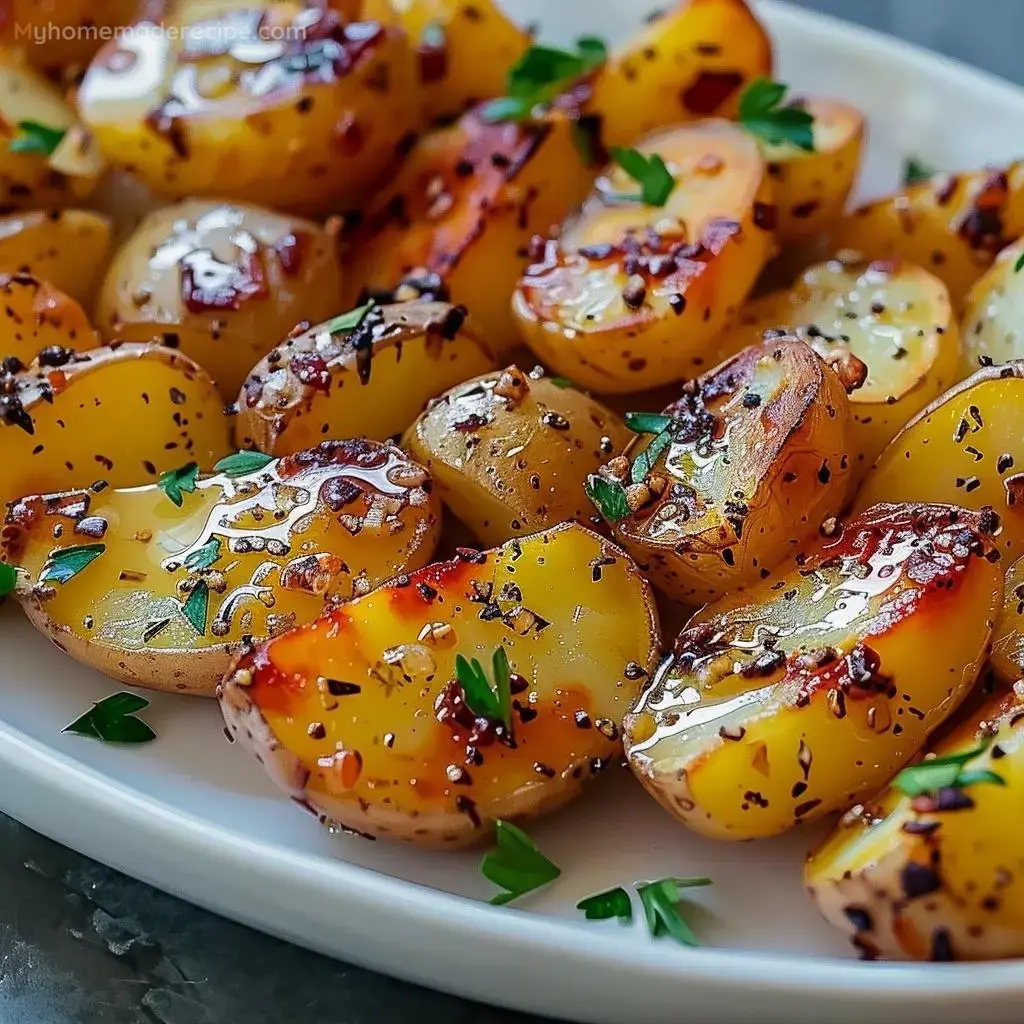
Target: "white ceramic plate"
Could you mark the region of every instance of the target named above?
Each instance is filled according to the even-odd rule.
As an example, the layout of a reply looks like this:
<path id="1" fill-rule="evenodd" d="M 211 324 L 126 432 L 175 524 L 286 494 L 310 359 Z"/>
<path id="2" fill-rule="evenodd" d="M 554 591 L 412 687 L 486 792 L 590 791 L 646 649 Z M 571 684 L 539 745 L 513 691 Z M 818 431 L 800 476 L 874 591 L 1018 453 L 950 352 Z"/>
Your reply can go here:
<path id="1" fill-rule="evenodd" d="M 217 708 L 209 702 L 156 695 L 147 714 L 160 738 L 145 748 L 118 749 L 60 732 L 61 727 L 114 688 L 101 677 L 74 664 L 32 632 L 10 604 L 0 611 L 0 809 L 67 845 L 188 900 L 311 948 L 434 987 L 543 1014 L 605 1024 L 752 1019 L 840 1023 L 867 1019 L 1019 1021 L 1024 989 L 1024 962 L 914 966 L 857 963 L 837 936 L 818 919 L 801 886 L 801 858 L 821 829 L 756 844 L 724 845 L 702 840 L 674 825 L 625 773 L 601 780 L 581 802 L 530 831 L 564 871 L 558 883 L 516 909 L 493 909 L 482 901 L 493 891 L 476 870 L 479 854 L 438 854 L 332 837 L 278 794 L 247 755 L 224 742 Z M 868 112 L 872 136 L 867 188 L 877 192 L 895 183 L 901 157 L 910 152 L 942 167 L 967 167 L 1014 157 L 1024 119 L 1024 93 L 990 77 L 850 25 L 767 1 L 761 7 L 781 54 L 781 76 L 800 88 L 848 96 Z M 572 906 L 584 895 L 639 877 L 712 874 L 715 886 L 694 892 L 702 907 L 696 926 L 708 945 L 692 951 L 611 922 L 586 924 Z M 543 23 L 545 37 L 565 40 L 584 32 L 622 38 L 652 0 L 505 0 L 516 15 Z"/>

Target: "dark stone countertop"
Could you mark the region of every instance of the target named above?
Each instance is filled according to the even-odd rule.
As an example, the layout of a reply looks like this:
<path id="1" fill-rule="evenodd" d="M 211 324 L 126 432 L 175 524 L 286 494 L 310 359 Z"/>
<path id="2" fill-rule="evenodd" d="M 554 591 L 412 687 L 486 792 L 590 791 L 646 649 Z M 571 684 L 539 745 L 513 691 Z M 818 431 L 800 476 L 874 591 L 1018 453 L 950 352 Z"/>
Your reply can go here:
<path id="1" fill-rule="evenodd" d="M 0 816 L 0 1023 L 5 1024 L 301 1024 L 373 1024 L 419 1020 L 452 1024 L 515 1024 L 533 1019 L 434 993 L 301 950 L 195 908 L 75 854 Z M 1024 35 L 1024 2 L 1015 0 L 802 0 L 802 5 L 868 24 L 1020 81 L 1024 79 L 1019 42 Z"/>

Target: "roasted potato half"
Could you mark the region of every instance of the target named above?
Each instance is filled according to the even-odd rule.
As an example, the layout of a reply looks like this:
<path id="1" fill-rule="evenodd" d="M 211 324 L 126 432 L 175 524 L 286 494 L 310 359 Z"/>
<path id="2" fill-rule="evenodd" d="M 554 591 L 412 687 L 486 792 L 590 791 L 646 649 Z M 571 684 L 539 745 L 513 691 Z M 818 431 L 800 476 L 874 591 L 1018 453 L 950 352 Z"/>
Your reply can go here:
<path id="1" fill-rule="evenodd" d="M 976 510 L 991 509 L 999 517 L 1001 527 L 994 542 L 1004 555 L 1003 570 L 1024 553 L 1024 361 L 1016 361 L 1000 367 L 986 367 L 942 395 L 911 420 L 880 455 L 857 496 L 858 509 L 883 501 L 928 501 L 954 503 Z"/>
<path id="2" fill-rule="evenodd" d="M 173 474 L 173 482 L 123 490 L 81 491 L 27 498 L 11 504 L 3 531 L 2 560 L 20 567 L 15 596 L 35 626 L 75 658 L 120 681 L 139 686 L 211 696 L 245 637 L 262 640 L 314 619 L 326 608 L 429 561 L 440 533 L 440 502 L 431 495 L 428 474 L 393 447 L 360 440 L 323 442 L 315 448 L 276 461 L 247 452 L 225 460 L 225 472 L 200 476 L 194 464 Z"/>
<path id="3" fill-rule="evenodd" d="M 911 772 L 907 784 L 916 790 L 925 770 L 936 773 L 937 787 L 910 797 L 894 785 L 877 799 L 857 806 L 847 814 L 831 837 L 811 855 L 806 867 L 807 886 L 825 918 L 848 935 L 864 957 L 939 961 L 977 960 L 1024 956 L 1024 895 L 1019 867 L 1024 858 L 1024 835 L 1018 827 L 1021 789 L 1024 785 L 1024 703 L 1019 693 L 996 695 L 933 748 L 932 753 Z"/>
<path id="4" fill-rule="evenodd" d="M 212 381 L 198 365 L 181 354 L 159 345 L 125 344 L 115 348 L 97 348 L 77 354 L 64 349 L 46 350 L 23 371 L 0 373 L 0 508 L 19 497 L 93 485 L 98 480 L 117 488 L 155 480 L 161 474 L 191 460 L 207 469 L 231 449 L 229 422 L 223 413 L 223 402 Z"/>
<path id="5" fill-rule="evenodd" d="M 568 220 L 557 237 L 534 251 L 535 261 L 520 279 L 512 301 L 523 339 L 541 360 L 561 374 L 598 393 L 630 392 L 678 380 L 703 365 L 709 343 L 747 295 L 774 247 L 773 234 L 765 227 L 773 190 L 755 139 L 730 122 L 712 120 L 678 127 L 645 137 L 635 146 L 644 156 L 660 155 L 676 182 L 663 208 L 636 201 L 637 184 L 618 166 L 608 167 L 580 211 Z"/>
<path id="6" fill-rule="evenodd" d="M 333 238 L 317 223 L 258 207 L 203 200 L 190 200 L 161 208 L 148 215 L 118 250 L 107 272 L 97 303 L 97 324 L 109 339 L 141 341 L 157 337 L 199 362 L 217 382 L 224 396 L 233 401 L 250 370 L 301 320 L 323 320 L 340 309 L 341 285 L 340 267 Z"/>
<path id="7" fill-rule="evenodd" d="M 333 828 L 448 848 L 489 840 L 495 819 L 518 819 L 557 809 L 621 751 L 618 724 L 641 679 L 654 669 L 658 641 L 656 616 L 650 590 L 628 557 L 612 544 L 576 524 L 567 524 L 484 553 L 464 550 L 458 559 L 409 573 L 241 657 L 221 688 L 221 706 L 231 734 L 249 748 L 290 796 Z M 457 668 L 457 657 L 484 662 L 497 711 Z M 500 649 L 511 671 L 502 683 L 490 665 Z"/>
<path id="8" fill-rule="evenodd" d="M 178 0 L 164 15 L 161 28 L 143 20 L 133 32 L 106 43 L 91 64 L 77 96 L 82 118 L 116 166 L 134 171 L 157 193 L 176 198 L 203 194 L 304 212 L 332 212 L 340 205 L 358 205 L 397 162 L 399 145 L 412 129 L 417 109 L 416 69 L 410 46 L 402 30 L 373 21 L 352 21 L 315 0 Z"/>
<path id="9" fill-rule="evenodd" d="M 547 528 L 566 520 L 587 521 L 594 513 L 583 487 L 588 474 L 596 471 L 610 451 L 621 450 L 631 435 L 616 415 L 563 380 L 525 373 L 514 365 L 455 387 L 430 404 L 406 433 L 402 446 L 429 469 L 445 504 L 483 543 L 492 546 L 516 536 Z"/>
<path id="10" fill-rule="evenodd" d="M 1017 267 L 1024 255 L 1024 239 L 1002 250 L 993 266 L 976 282 L 967 297 L 963 320 L 964 347 L 961 373 L 964 377 L 977 370 L 979 366 L 1006 362 L 1024 357 L 1024 274 Z"/>
<path id="11" fill-rule="evenodd" d="M 0 205 L 11 208 L 62 207 L 80 201 L 93 191 L 104 169 L 104 161 L 92 136 L 78 121 L 74 112 L 56 87 L 25 62 L 23 54 L 0 47 Z"/>
<path id="12" fill-rule="evenodd" d="M 86 210 L 67 209 L 63 210 L 35 210 L 13 213 L 0 218 L 0 272 L 11 274 L 29 274 L 59 289 L 91 311 L 109 255 L 111 244 L 111 225 L 108 217 Z"/>
<path id="13" fill-rule="evenodd" d="M 240 447 L 252 447 L 278 456 L 312 446 L 323 437 L 365 436 L 380 440 L 402 434 L 430 400 L 454 384 L 498 365 L 487 347 L 463 326 L 465 309 L 440 302 L 414 301 L 386 306 L 368 306 L 289 337 L 257 364 L 246 380 L 239 403 L 236 436 Z"/>
<path id="14" fill-rule="evenodd" d="M 399 297 L 411 292 L 464 304 L 471 310 L 470 326 L 499 355 L 520 342 L 508 301 L 527 259 L 532 236 L 548 234 L 586 194 L 595 173 L 584 164 L 573 140 L 573 120 L 558 110 L 533 123 L 487 123 L 476 109 L 451 126 L 429 134 L 417 143 L 396 178 L 381 191 L 357 226 L 346 233 L 346 285 L 349 304 L 356 304 L 362 294 Z"/>
<path id="15" fill-rule="evenodd" d="M 740 93 L 753 80 L 772 75 L 772 45 L 767 33 L 744 0 L 677 0 L 648 20 L 647 26 L 610 55 L 608 62 L 592 77 L 592 95 L 584 110 L 601 118 L 603 140 L 610 146 L 631 146 L 640 135 L 655 129 L 712 116 L 736 117 Z"/>
<path id="16" fill-rule="evenodd" d="M 810 267 L 793 287 L 752 299 L 739 313 L 736 324 L 714 343 L 723 358 L 760 339 L 768 329 L 790 328 L 836 370 L 848 389 L 853 417 L 852 454 L 855 480 L 860 478 L 906 421 L 958 380 L 961 353 L 959 332 L 945 284 L 917 266 L 883 261 L 873 263 L 833 260 Z"/>
<path id="17" fill-rule="evenodd" d="M 1018 558 L 1007 570 L 1004 583 L 1004 596 L 1002 610 L 996 624 L 989 661 L 990 666 L 1003 681 L 1011 684 L 1024 678 L 1024 558 Z"/>
<path id="18" fill-rule="evenodd" d="M 786 573 L 701 609 L 678 637 L 673 650 L 625 720 L 624 735 L 629 764 L 648 791 L 676 818 L 704 835 L 735 840 L 765 837 L 846 807 L 877 790 L 919 750 L 930 732 L 954 710 L 975 681 L 1002 597 L 1002 571 L 986 556 L 990 549 L 984 519 L 976 513 L 941 505 L 878 505 L 841 527 L 837 536 L 805 553 Z"/>
<path id="19" fill-rule="evenodd" d="M 1001 170 L 986 170 L 957 174 L 940 174 L 926 182 L 908 185 L 902 192 L 861 205 L 842 219 L 833 238 L 837 248 L 849 248 L 872 258 L 898 258 L 928 268 L 947 284 L 955 306 L 961 307 L 971 287 L 991 265 L 999 251 L 1024 232 L 1024 160 Z"/>
<path id="20" fill-rule="evenodd" d="M 58 362 L 74 353 L 97 347 L 101 341 L 80 304 L 49 283 L 27 273 L 0 273 L 0 358 L 9 358 L 8 368 L 20 369 L 28 365 L 42 352 Z"/>
<path id="21" fill-rule="evenodd" d="M 589 493 L 620 541 L 644 567 L 651 580 L 670 597 L 694 606 L 769 576 L 777 563 L 796 551 L 842 508 L 848 494 L 850 407 L 840 379 L 801 340 L 783 337 L 753 346 L 683 388 L 683 396 L 660 415 L 643 416 L 645 434 L 588 481 Z"/>

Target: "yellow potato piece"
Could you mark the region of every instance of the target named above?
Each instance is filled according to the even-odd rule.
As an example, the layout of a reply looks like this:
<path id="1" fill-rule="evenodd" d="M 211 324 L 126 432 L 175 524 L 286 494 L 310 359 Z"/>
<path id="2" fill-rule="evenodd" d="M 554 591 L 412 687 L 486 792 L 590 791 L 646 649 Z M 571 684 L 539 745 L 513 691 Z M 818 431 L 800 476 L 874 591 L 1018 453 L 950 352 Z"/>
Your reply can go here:
<path id="1" fill-rule="evenodd" d="M 78 302 L 50 284 L 26 273 L 8 274 L 0 272 L 0 358 L 13 357 L 15 366 L 25 367 L 42 353 L 59 360 L 71 354 L 97 347 L 101 341 Z"/>
<path id="2" fill-rule="evenodd" d="M 894 786 L 877 798 L 852 809 L 830 838 L 809 857 L 805 875 L 809 891 L 827 920 L 847 934 L 864 957 L 938 961 L 991 959 L 1024 956 L 1024 888 L 1018 868 L 1024 857 L 1024 839 L 1017 825 L 1024 777 L 1024 703 L 1018 694 L 997 694 L 931 749 L 935 758 L 955 757 L 988 746 L 965 764 L 964 772 L 992 772 L 1001 780 L 944 788 L 910 798 Z"/>
<path id="3" fill-rule="evenodd" d="M 365 436 L 380 440 L 399 435 L 410 425 L 428 401 L 456 383 L 498 365 L 487 347 L 463 326 L 465 310 L 446 303 L 417 301 L 367 309 L 364 314 L 344 315 L 288 338 L 258 363 L 247 378 L 241 395 L 235 433 L 240 447 L 253 447 L 276 456 L 314 445 L 323 437 Z"/>
<path id="4" fill-rule="evenodd" d="M 997 258 L 995 263 L 974 285 L 967 297 L 962 321 L 964 344 L 961 375 L 966 377 L 981 366 L 1024 358 L 1024 268 L 1018 269 L 1018 265 L 1024 256 L 1024 239 L 1004 249 Z"/>
<path id="5" fill-rule="evenodd" d="M 760 339 L 767 329 L 790 328 L 838 372 L 848 387 L 853 423 L 851 456 L 854 460 L 854 478 L 858 481 L 907 421 L 957 380 L 961 354 L 960 337 L 945 284 L 927 272 L 913 265 L 835 260 L 809 267 L 791 290 L 782 290 L 751 300 L 740 312 L 736 324 L 715 342 L 722 358 Z"/>
<path id="6" fill-rule="evenodd" d="M 181 354 L 157 345 L 125 344 L 115 348 L 97 348 L 78 354 L 62 351 L 48 352 L 21 372 L 0 374 L 0 447 L 4 455 L 0 469 L 0 512 L 6 503 L 25 496 L 94 485 L 98 480 L 115 488 L 153 481 L 162 473 L 192 460 L 207 469 L 231 449 L 229 424 L 215 386 L 199 366 Z"/>
<path id="7" fill-rule="evenodd" d="M 635 145 L 644 156 L 660 155 L 676 182 L 663 208 L 624 197 L 637 195 L 640 186 L 617 165 L 606 169 L 579 213 L 570 218 L 555 238 L 534 252 L 536 259 L 518 282 L 512 305 L 524 341 L 547 366 L 598 394 L 630 392 L 678 380 L 706 363 L 708 344 L 744 300 L 774 248 L 774 235 L 765 227 L 771 210 L 771 183 L 754 137 L 729 122 L 713 120 L 681 126 L 645 137 Z"/>
<path id="8" fill-rule="evenodd" d="M 220 703 L 231 734 L 252 751 L 287 793 L 332 828 L 450 848 L 491 839 L 494 819 L 517 819 L 558 809 L 621 751 L 618 724 L 641 679 L 654 669 L 658 643 L 656 615 L 649 588 L 628 557 L 610 543 L 573 523 L 481 553 L 464 550 L 459 558 L 408 574 L 241 658 L 223 685 Z M 509 726 L 477 701 L 455 677 L 456 656 L 480 659 L 493 686 L 492 657 L 503 647 L 511 670 Z"/>
<path id="9" fill-rule="evenodd" d="M 664 411 L 662 435 L 645 434 L 589 482 L 591 487 L 623 488 L 629 514 L 609 515 L 616 537 L 643 566 L 654 584 L 676 600 L 695 606 L 770 575 L 773 567 L 816 533 L 823 522 L 838 513 L 847 498 L 850 477 L 849 442 L 851 423 L 849 404 L 840 380 L 803 342 L 785 336 L 748 349 L 683 388 L 683 396 Z"/>
<path id="10" fill-rule="evenodd" d="M 440 502 L 430 494 L 428 474 L 393 447 L 361 440 L 324 442 L 316 448 L 274 461 L 245 452 L 231 460 L 239 469 L 206 476 L 187 470 L 177 475 L 180 491 L 167 484 L 119 490 L 77 491 L 25 499 L 11 505 L 3 535 L 2 559 L 21 568 L 15 595 L 34 625 L 77 659 L 126 684 L 211 696 L 238 650 L 316 618 L 324 609 L 430 560 L 440 531 Z"/>
<path id="11" fill-rule="evenodd" d="M 1004 682 L 1013 683 L 1024 678 L 1024 558 L 1018 558 L 1008 569 L 1005 577 L 1003 606 L 995 627 L 989 661 L 990 666 Z"/>
<path id="12" fill-rule="evenodd" d="M 678 637 L 672 653 L 625 720 L 625 743 L 630 765 L 644 786 L 676 818 L 704 835 L 734 841 L 769 836 L 845 808 L 876 791 L 917 752 L 929 734 L 955 709 L 975 681 L 1001 600 L 1001 568 L 986 557 L 990 544 L 981 516 L 947 505 L 878 505 L 849 522 L 833 539 L 806 552 L 786 573 L 701 609 Z"/>
<path id="13" fill-rule="evenodd" d="M 104 280 L 97 307 L 97 324 L 109 339 L 142 341 L 157 337 L 199 362 L 218 384 L 224 397 L 233 401 L 251 368 L 301 320 L 321 320 L 339 311 L 341 276 L 334 241 L 319 224 L 257 207 L 191 199 L 150 213 L 118 250 Z"/>
<path id="14" fill-rule="evenodd" d="M 621 450 L 631 435 L 616 415 L 563 380 L 546 378 L 535 372 L 526 375 L 515 365 L 462 384 L 441 395 L 414 423 L 402 441 L 406 451 L 429 468 L 445 504 L 483 543 L 494 546 L 510 538 L 554 526 L 566 519 L 586 523 L 595 516 L 584 490 L 584 481 L 612 451 Z"/>

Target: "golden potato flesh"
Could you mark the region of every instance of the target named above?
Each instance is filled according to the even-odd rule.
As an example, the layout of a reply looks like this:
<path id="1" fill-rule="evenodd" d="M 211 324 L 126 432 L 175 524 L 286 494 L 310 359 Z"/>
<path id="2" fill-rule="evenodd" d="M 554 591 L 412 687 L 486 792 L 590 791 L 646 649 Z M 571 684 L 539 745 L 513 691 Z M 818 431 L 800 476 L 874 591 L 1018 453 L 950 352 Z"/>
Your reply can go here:
<path id="1" fill-rule="evenodd" d="M 773 234 L 766 229 L 771 209 L 771 184 L 754 138 L 727 121 L 706 121 L 647 136 L 635 146 L 643 155 L 660 154 L 676 183 L 664 207 L 650 206 L 629 197 L 636 194 L 639 186 L 619 167 L 608 168 L 581 209 L 543 249 L 519 281 L 512 303 L 523 339 L 550 368 L 597 393 L 630 392 L 678 380 L 704 364 L 709 343 L 744 299 L 774 248 Z"/>
<path id="2" fill-rule="evenodd" d="M 770 575 L 772 569 L 840 510 L 848 494 L 850 416 L 848 400 L 838 377 L 803 343 L 794 338 L 779 338 L 748 349 L 683 388 L 683 397 L 654 418 L 654 427 L 588 482 L 591 494 L 620 541 L 644 567 L 653 583 L 671 597 L 695 606 Z"/>
<path id="3" fill-rule="evenodd" d="M 81 116 L 113 163 L 136 173 L 157 193 L 177 198 L 202 194 L 308 212 L 332 212 L 341 204 L 359 204 L 397 162 L 396 150 L 412 127 L 416 111 L 416 74 L 410 46 L 401 30 L 372 21 L 352 21 L 315 0 L 178 0 L 162 19 L 162 27 L 143 20 L 133 31 L 107 43 L 95 57 L 77 95 Z"/>
<path id="4" fill-rule="evenodd" d="M 104 280 L 97 307 L 97 324 L 109 339 L 141 341 L 157 337 L 201 364 L 218 384 L 224 396 L 233 401 L 251 368 L 301 320 L 321 320 L 339 311 L 341 280 L 334 242 L 319 224 L 257 207 L 191 200 L 152 212 L 118 250 Z"/>
<path id="5" fill-rule="evenodd" d="M 657 657 L 657 622 L 649 588 L 628 557 L 613 545 L 573 523 L 481 553 L 464 549 L 459 558 L 410 573 L 240 658 L 221 690 L 221 706 L 232 735 L 252 750 L 288 794 L 334 828 L 449 848 L 491 839 L 494 819 L 516 819 L 556 809 L 621 751 L 618 722 Z M 510 685 L 499 692 L 508 714 L 498 718 L 455 673 L 456 658 L 477 659 L 486 666 L 493 696 L 492 658 L 502 648 L 510 668 Z"/>
<path id="6" fill-rule="evenodd" d="M 961 374 L 966 377 L 981 366 L 1024 358 L 1024 272 L 1018 271 L 1018 264 L 1024 256 L 1024 240 L 1009 246 L 1000 253 L 994 264 L 974 285 L 967 297 L 962 324 L 964 344 Z"/>
<path id="7" fill-rule="evenodd" d="M 995 627 L 989 659 L 989 665 L 1004 682 L 1013 683 L 1024 678 L 1024 558 L 1018 558 L 1008 569 L 1005 577 L 1003 606 Z"/>
<path id="8" fill-rule="evenodd" d="M 323 437 L 365 436 L 381 440 L 402 434 L 429 400 L 456 383 L 498 365 L 486 346 L 463 326 L 465 309 L 440 302 L 414 301 L 386 306 L 365 307 L 365 312 L 344 315 L 288 338 L 255 366 L 243 386 L 235 432 L 240 447 L 253 447 L 276 456 L 286 454 L 316 444 Z"/>
<path id="9" fill-rule="evenodd" d="M 573 140 L 573 120 L 558 111 L 530 123 L 487 123 L 476 109 L 451 126 L 429 134 L 417 143 L 396 178 L 379 194 L 358 226 L 347 234 L 346 295 L 353 305 L 362 291 L 374 294 L 415 290 L 465 305 L 470 311 L 470 326 L 495 352 L 502 353 L 520 343 L 508 299 L 526 262 L 532 237 L 549 233 L 587 193 L 594 171 L 585 166 Z"/>
<path id="10" fill-rule="evenodd" d="M 919 750 L 930 732 L 956 708 L 975 680 L 1001 599 L 1002 576 L 999 565 L 986 557 L 990 550 L 982 516 L 950 506 L 877 505 L 851 521 L 832 539 L 807 551 L 786 573 L 701 609 L 677 638 L 674 649 L 625 720 L 625 744 L 631 767 L 649 792 L 676 818 L 707 836 L 737 840 L 768 836 L 849 806 L 876 791 Z"/>
<path id="11" fill-rule="evenodd" d="M 79 303 L 53 286 L 27 273 L 0 273 L 0 358 L 9 358 L 8 367 L 24 368 L 42 353 L 58 361 L 75 353 L 98 347 L 100 340 Z"/>
<path id="12" fill-rule="evenodd" d="M 591 98 L 584 111 L 602 119 L 602 139 L 607 145 L 632 146 L 640 135 L 655 129 L 712 116 L 736 117 L 740 94 L 751 81 L 772 75 L 772 45 L 767 33 L 744 0 L 678 0 L 651 18 L 643 29 L 610 55 L 609 61 L 593 77 Z"/>
<path id="13" fill-rule="evenodd" d="M 912 265 L 882 261 L 869 264 L 834 260 L 810 267 L 790 291 L 783 290 L 751 300 L 739 313 L 736 324 L 714 343 L 723 358 L 760 339 L 767 329 L 789 327 L 831 365 L 849 389 L 853 426 L 851 454 L 855 479 L 860 479 L 887 444 L 912 416 L 957 381 L 960 358 L 960 336 L 945 285 L 931 274 Z"/>
<path id="14" fill-rule="evenodd" d="M 1024 553 L 1024 362 L 1018 361 L 1001 366 L 985 368 L 945 393 L 908 423 L 882 453 L 857 494 L 857 508 L 884 501 L 928 501 L 954 503 L 974 510 L 993 509 L 1002 523 L 994 542 L 1004 555 L 1003 570 Z"/>
<path id="15" fill-rule="evenodd" d="M 62 349 L 47 351 L 21 372 L 0 374 L 0 508 L 19 497 L 89 486 L 97 481 L 119 488 L 154 481 L 163 473 L 191 460 L 208 469 L 231 449 L 230 431 L 222 400 L 208 376 L 191 360 L 162 346 L 126 344 L 116 348 L 98 348 L 76 354 Z"/>
<path id="16" fill-rule="evenodd" d="M 537 373 L 525 374 L 515 366 L 463 383 L 433 401 L 406 433 L 402 446 L 429 469 L 444 502 L 485 545 L 496 545 L 512 537 L 553 526 L 565 520 L 587 521 L 595 515 L 584 490 L 584 483 L 611 451 L 622 450 L 630 435 L 616 415 L 564 381 L 548 379 Z"/>
<path id="17" fill-rule="evenodd" d="M 247 452 L 226 461 L 242 470 L 199 476 L 194 465 L 176 474 L 177 487 L 153 485 L 125 490 L 79 491 L 24 499 L 10 505 L 3 533 L 2 560 L 21 567 L 15 596 L 34 624 L 74 657 L 128 684 L 211 695 L 246 637 L 262 640 L 315 619 L 323 610 L 430 560 L 440 531 L 440 502 L 430 494 L 429 476 L 394 447 L 360 440 L 324 442 L 317 447 L 276 461 Z"/>
<path id="18" fill-rule="evenodd" d="M 814 241 L 829 233 L 841 219 L 858 175 L 865 136 L 864 118 L 857 108 L 842 101 L 824 97 L 799 97 L 795 102 L 813 117 L 813 153 L 790 143 L 772 144 L 759 139 L 773 182 L 778 213 L 775 233 L 783 246 Z"/>
<path id="19" fill-rule="evenodd" d="M 845 216 L 838 227 L 834 241 L 837 248 L 849 248 L 871 258 L 899 258 L 929 269 L 947 284 L 955 307 L 960 307 L 973 284 L 987 271 L 999 251 L 1024 232 L 1024 162 L 1018 162 L 1003 170 L 986 170 L 957 174 L 939 174 L 929 181 L 909 185 L 901 193 L 864 204 Z"/>
<path id="20" fill-rule="evenodd" d="M 0 218 L 0 272 L 31 275 L 59 289 L 90 310 L 107 262 L 111 244 L 111 227 L 109 219 L 92 211 L 69 209 L 60 210 L 16 212 Z"/>
<path id="21" fill-rule="evenodd" d="M 953 783 L 911 797 L 894 786 L 879 797 L 852 809 L 829 839 L 810 856 L 805 878 L 811 895 L 828 921 L 849 935 L 863 957 L 938 961 L 977 960 L 1024 956 L 1024 884 L 1019 871 L 1024 858 L 1024 835 L 1019 828 L 1020 796 L 1024 781 L 1024 701 L 1017 693 L 996 695 L 935 746 L 928 758 L 966 760 L 961 772 L 936 768 Z M 994 778 L 971 782 L 979 773 L 991 773 Z"/>

